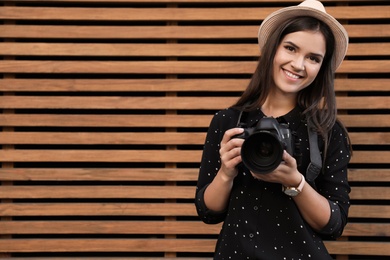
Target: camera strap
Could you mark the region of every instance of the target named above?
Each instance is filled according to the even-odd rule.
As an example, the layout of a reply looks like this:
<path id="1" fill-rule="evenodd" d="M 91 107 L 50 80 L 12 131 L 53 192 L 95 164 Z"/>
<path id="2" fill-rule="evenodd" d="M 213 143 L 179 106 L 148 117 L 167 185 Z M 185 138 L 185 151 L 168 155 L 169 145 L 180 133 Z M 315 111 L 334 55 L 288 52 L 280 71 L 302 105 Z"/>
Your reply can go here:
<path id="1" fill-rule="evenodd" d="M 306 180 L 314 185 L 314 181 L 318 176 L 321 170 L 322 166 L 322 160 L 318 144 L 318 136 L 316 132 L 312 130 L 309 126 L 309 124 L 307 124 L 308 133 L 310 150 L 310 162 L 307 168 L 306 173 Z"/>

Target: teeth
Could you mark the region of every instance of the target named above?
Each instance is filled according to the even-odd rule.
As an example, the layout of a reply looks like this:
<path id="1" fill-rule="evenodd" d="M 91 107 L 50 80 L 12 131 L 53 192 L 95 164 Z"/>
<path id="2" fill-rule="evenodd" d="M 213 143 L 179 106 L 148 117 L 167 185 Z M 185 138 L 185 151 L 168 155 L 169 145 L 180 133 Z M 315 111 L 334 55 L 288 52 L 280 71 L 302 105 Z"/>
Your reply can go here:
<path id="1" fill-rule="evenodd" d="M 292 78 L 298 79 L 300 77 L 296 75 L 291 73 L 292 72 L 285 71 L 285 72 L 287 75 L 288 76 Z"/>

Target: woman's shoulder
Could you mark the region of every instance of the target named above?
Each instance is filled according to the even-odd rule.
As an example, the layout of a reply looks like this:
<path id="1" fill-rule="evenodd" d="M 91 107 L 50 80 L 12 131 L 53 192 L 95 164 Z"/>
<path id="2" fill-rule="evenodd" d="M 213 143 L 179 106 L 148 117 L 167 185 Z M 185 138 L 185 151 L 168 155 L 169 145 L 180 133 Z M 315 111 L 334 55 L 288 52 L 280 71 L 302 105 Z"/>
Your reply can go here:
<path id="1" fill-rule="evenodd" d="M 240 111 L 234 108 L 229 107 L 229 108 L 224 109 L 219 111 L 214 114 L 211 122 L 211 126 L 218 127 L 218 128 L 227 129 L 235 127 L 237 123 L 239 117 Z"/>
<path id="2" fill-rule="evenodd" d="M 336 120 L 336 121 L 331 130 L 331 136 L 335 136 L 346 137 L 348 136 L 348 133 L 346 128 L 342 122 L 340 120 Z"/>

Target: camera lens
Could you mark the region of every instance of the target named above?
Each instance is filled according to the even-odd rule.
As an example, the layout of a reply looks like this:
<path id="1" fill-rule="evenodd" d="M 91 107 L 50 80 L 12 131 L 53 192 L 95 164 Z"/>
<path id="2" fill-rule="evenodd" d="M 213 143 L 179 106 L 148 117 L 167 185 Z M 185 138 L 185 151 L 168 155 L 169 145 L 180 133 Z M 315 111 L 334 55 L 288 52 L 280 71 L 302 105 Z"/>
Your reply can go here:
<path id="1" fill-rule="evenodd" d="M 282 160 L 283 148 L 281 143 L 276 135 L 268 131 L 262 131 L 253 134 L 245 140 L 241 150 L 241 154 L 244 165 L 250 170 L 255 173 L 259 173 L 264 174 L 271 172 L 279 165 Z"/>

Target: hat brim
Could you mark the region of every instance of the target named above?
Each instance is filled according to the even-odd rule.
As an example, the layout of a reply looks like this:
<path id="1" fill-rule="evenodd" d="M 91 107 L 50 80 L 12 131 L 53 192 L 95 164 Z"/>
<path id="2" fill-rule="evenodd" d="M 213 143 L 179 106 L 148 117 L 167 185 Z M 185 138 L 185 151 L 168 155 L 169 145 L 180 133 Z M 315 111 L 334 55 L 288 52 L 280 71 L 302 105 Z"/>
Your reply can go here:
<path id="1" fill-rule="evenodd" d="M 348 44 L 349 40 L 348 35 L 344 27 L 334 18 L 328 14 L 324 12 L 318 10 L 314 8 L 303 6 L 290 6 L 292 7 L 287 7 L 274 12 L 264 19 L 259 29 L 258 36 L 258 42 L 260 46 L 260 49 L 262 49 L 267 41 L 272 32 L 273 32 L 278 28 L 280 24 L 292 18 L 300 16 L 306 16 L 313 17 L 323 22 L 328 25 L 334 35 L 335 41 L 334 60 L 335 70 L 340 66 L 347 52 Z"/>

